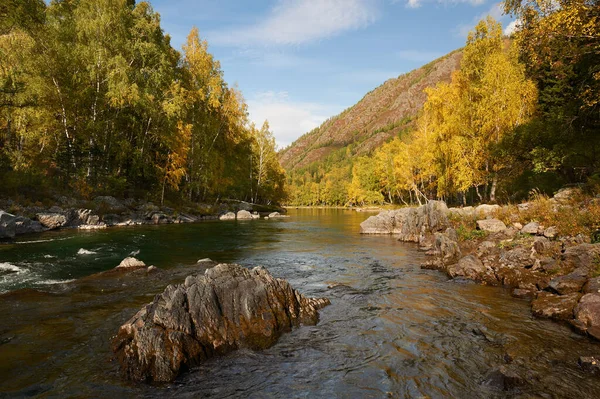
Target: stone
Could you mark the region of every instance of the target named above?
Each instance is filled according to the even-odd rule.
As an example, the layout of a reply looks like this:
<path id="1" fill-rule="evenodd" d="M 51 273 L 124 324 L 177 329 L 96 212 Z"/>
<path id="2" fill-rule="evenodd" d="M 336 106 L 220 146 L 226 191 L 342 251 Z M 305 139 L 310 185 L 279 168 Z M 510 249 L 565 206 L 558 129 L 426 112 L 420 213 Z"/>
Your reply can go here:
<path id="1" fill-rule="evenodd" d="M 582 288 L 586 282 L 587 278 L 576 271 L 564 276 L 557 277 L 551 280 L 548 287 L 558 294 L 563 295 L 576 292 L 580 292 Z"/>
<path id="2" fill-rule="evenodd" d="M 493 233 L 502 232 L 507 229 L 506 225 L 501 221 L 497 219 L 487 219 L 483 220 L 478 220 L 476 223 L 478 231 L 479 230 L 485 231 Z"/>
<path id="3" fill-rule="evenodd" d="M 258 212 L 253 212 L 251 216 L 253 220 L 254 219 L 260 219 L 260 214 L 256 213 Z"/>
<path id="4" fill-rule="evenodd" d="M 494 285 L 497 284 L 497 279 L 492 269 L 484 265 L 479 258 L 473 255 L 467 255 L 459 260 L 457 264 L 448 267 L 448 274 L 453 278 L 461 277 Z"/>
<path id="5" fill-rule="evenodd" d="M 531 222 L 527 224 L 521 229 L 521 233 L 528 234 L 537 235 L 540 227 L 539 223 L 535 222 Z"/>
<path id="6" fill-rule="evenodd" d="M 600 244 L 581 244 L 567 248 L 561 256 L 563 267 L 567 269 L 574 269 L 582 267 L 590 271 L 595 270 L 598 266 L 597 262 L 600 257 Z"/>
<path id="7" fill-rule="evenodd" d="M 488 373 L 488 374 L 484 382 L 484 385 L 500 390 L 506 391 L 510 391 L 515 389 L 525 384 L 525 380 L 520 376 L 520 374 L 506 366 L 502 365 Z"/>
<path id="8" fill-rule="evenodd" d="M 535 316 L 560 320 L 569 320 L 573 318 L 573 311 L 582 295 L 578 293 L 573 293 L 565 295 L 557 295 L 547 292 L 540 292 L 537 297 L 532 303 L 532 311 Z"/>
<path id="9" fill-rule="evenodd" d="M 125 269 L 145 268 L 146 266 L 144 262 L 133 257 L 128 257 L 121 261 L 121 263 L 116 268 Z"/>
<path id="10" fill-rule="evenodd" d="M 491 241 L 483 241 L 482 243 L 478 245 L 476 252 L 477 252 L 478 257 L 482 258 L 486 257 L 491 254 L 497 252 L 498 249 L 495 243 Z"/>
<path id="11" fill-rule="evenodd" d="M 16 235 L 27 234 L 39 233 L 45 231 L 46 229 L 40 222 L 31 220 L 31 219 L 21 216 L 17 216 L 15 219 L 15 231 Z"/>
<path id="12" fill-rule="evenodd" d="M 576 196 L 580 194 L 581 190 L 579 188 L 573 187 L 569 187 L 567 188 L 563 188 L 558 191 L 554 196 L 553 199 L 559 203 L 560 204 L 565 205 L 571 202 Z"/>
<path id="13" fill-rule="evenodd" d="M 37 216 L 38 221 L 45 227 L 51 230 L 59 228 L 65 226 L 68 222 L 67 218 L 64 214 L 56 213 L 38 213 Z"/>
<path id="14" fill-rule="evenodd" d="M 535 237 L 532 248 L 538 254 L 544 254 L 551 249 L 551 247 L 550 243 L 546 237 Z"/>
<path id="15" fill-rule="evenodd" d="M 517 222 L 515 222 L 514 224 L 513 222 L 513 227 L 518 230 L 522 230 L 523 226 L 521 223 Z"/>
<path id="16" fill-rule="evenodd" d="M 544 233 L 544 237 L 551 239 L 556 238 L 558 234 L 558 230 L 557 227 L 553 226 L 552 226 L 545 229 L 543 235 Z"/>
<path id="17" fill-rule="evenodd" d="M 581 356 L 578 361 L 579 366 L 585 371 L 589 372 L 593 374 L 600 374 L 600 356 Z"/>
<path id="18" fill-rule="evenodd" d="M 461 255 L 461 251 L 459 246 L 457 242 L 450 238 L 448 234 L 436 233 L 434 242 L 433 247 L 434 256 L 438 257 L 443 265 L 448 265 L 456 263 L 460 259 Z"/>
<path id="19" fill-rule="evenodd" d="M 88 209 L 72 209 L 68 214 L 68 226 L 73 227 L 78 227 L 84 225 L 96 225 L 100 224 L 100 217 L 94 214 L 92 210 Z"/>
<path id="20" fill-rule="evenodd" d="M 467 220 L 476 219 L 475 208 L 471 206 L 467 206 L 469 207 L 457 208 L 449 208 L 449 214 L 462 219 Z"/>
<path id="21" fill-rule="evenodd" d="M 490 217 L 501 208 L 500 207 L 499 205 L 495 205 L 484 204 L 477 206 L 475 209 L 475 213 L 476 217 L 481 217 L 485 218 Z"/>
<path id="22" fill-rule="evenodd" d="M 7 238 L 14 238 L 16 234 L 16 217 L 13 215 L 4 211 L 0 211 L 0 239 Z"/>
<path id="23" fill-rule="evenodd" d="M 172 222 L 171 218 L 166 215 L 165 213 L 161 212 L 150 212 L 147 218 L 150 222 L 152 224 L 158 225 L 161 224 L 167 224 L 172 223 Z"/>
<path id="24" fill-rule="evenodd" d="M 219 220 L 235 220 L 236 218 L 236 214 L 232 212 L 227 212 L 219 217 Z"/>
<path id="25" fill-rule="evenodd" d="M 252 215 L 249 211 L 245 210 L 241 210 L 237 212 L 237 219 L 240 220 L 253 220 Z"/>
<path id="26" fill-rule="evenodd" d="M 574 310 L 574 314 L 577 324 L 575 324 L 579 329 L 600 341 L 600 294 L 596 293 L 590 293 L 583 295 Z"/>
<path id="27" fill-rule="evenodd" d="M 583 288 L 583 292 L 584 294 L 591 293 L 600 293 L 600 277 L 596 277 L 589 279 Z"/>
<path id="28" fill-rule="evenodd" d="M 113 342 L 113 349 L 124 377 L 133 380 L 163 382 L 173 381 L 180 372 L 200 363 L 213 356 L 220 355 L 242 348 L 257 350 L 265 349 L 275 344 L 281 335 L 300 325 L 316 325 L 319 319 L 318 310 L 331 303 L 326 299 L 308 298 L 293 289 L 287 281 L 273 278 L 266 269 L 259 267 L 249 270 L 238 265 L 220 264 L 208 270 L 202 275 L 188 276 L 182 285 L 170 285 L 149 304 L 145 306 L 120 328 Z"/>
<path id="29" fill-rule="evenodd" d="M 501 254 L 500 259 L 500 263 L 503 265 L 521 268 L 528 268 L 533 266 L 535 262 L 531 255 L 531 251 L 528 250 L 522 247 L 517 247 Z"/>
<path id="30" fill-rule="evenodd" d="M 429 201 L 428 203 L 419 207 L 404 208 L 396 210 L 382 212 L 376 216 L 369 217 L 366 221 L 362 222 L 360 230 L 361 234 L 393 234 L 398 236 L 401 241 L 418 243 L 422 234 L 439 232 L 445 230 L 448 226 L 448 216 L 449 212 L 445 203 L 441 201 Z"/>

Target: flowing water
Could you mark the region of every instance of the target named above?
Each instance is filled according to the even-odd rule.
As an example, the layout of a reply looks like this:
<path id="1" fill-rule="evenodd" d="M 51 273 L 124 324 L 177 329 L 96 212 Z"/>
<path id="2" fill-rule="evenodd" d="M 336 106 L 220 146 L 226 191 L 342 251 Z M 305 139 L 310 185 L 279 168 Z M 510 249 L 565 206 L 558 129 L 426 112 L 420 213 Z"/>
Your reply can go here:
<path id="1" fill-rule="evenodd" d="M 292 210 L 290 219 L 123 228 L 88 232 L 62 231 L 21 238 L 14 243 L 0 245 L 0 381 L 0 397 L 97 397 L 334 398 L 438 398 L 447 397 L 470 398 L 538 397 L 553 398 L 600 398 L 600 377 L 584 373 L 577 365 L 578 356 L 600 355 L 600 345 L 572 332 L 567 326 L 531 317 L 528 302 L 512 299 L 507 291 L 465 282 L 450 281 L 441 273 L 418 268 L 424 257 L 413 245 L 400 243 L 389 237 L 360 236 L 357 228 L 366 215 L 348 210 Z M 332 305 L 322 310 L 318 326 L 303 327 L 283 336 L 273 348 L 258 352 L 243 350 L 210 360 L 167 385 L 138 384 L 121 380 L 110 352 L 110 339 L 121 325 L 168 284 L 182 282 L 187 274 L 203 272 L 195 263 L 201 257 L 248 266 L 265 265 L 274 276 L 284 278 L 306 295 L 330 297 Z M 166 271 L 153 275 L 93 274 L 111 269 L 131 254 Z M 524 385 L 503 389 L 489 377 L 495 369 L 506 365 L 521 375 Z"/>

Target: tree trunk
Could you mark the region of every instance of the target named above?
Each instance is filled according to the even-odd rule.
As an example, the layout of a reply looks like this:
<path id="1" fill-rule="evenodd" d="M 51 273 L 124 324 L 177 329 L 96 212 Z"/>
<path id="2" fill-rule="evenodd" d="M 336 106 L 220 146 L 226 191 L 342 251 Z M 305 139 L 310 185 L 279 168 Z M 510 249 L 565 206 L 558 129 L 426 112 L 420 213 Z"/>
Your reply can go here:
<path id="1" fill-rule="evenodd" d="M 494 176 L 492 182 L 490 194 L 490 201 L 494 203 L 496 202 L 496 192 L 498 180 L 498 178 L 497 174 L 494 174 Z"/>

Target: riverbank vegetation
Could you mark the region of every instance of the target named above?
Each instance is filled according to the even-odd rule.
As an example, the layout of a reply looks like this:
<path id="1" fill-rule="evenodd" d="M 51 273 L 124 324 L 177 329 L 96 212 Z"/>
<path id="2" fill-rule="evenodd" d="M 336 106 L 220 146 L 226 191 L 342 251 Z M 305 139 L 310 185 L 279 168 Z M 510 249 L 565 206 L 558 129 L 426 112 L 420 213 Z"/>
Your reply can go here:
<path id="1" fill-rule="evenodd" d="M 463 204 L 486 202 L 514 202 L 527 197 L 533 188 L 547 195 L 567 184 L 584 183 L 594 193 L 599 192 L 600 169 L 600 5 L 597 0 L 584 0 L 549 2 L 538 0 L 507 0 L 504 10 L 517 18 L 519 29 L 510 38 L 503 36 L 501 25 L 490 18 L 480 22 L 469 35 L 463 54 L 460 70 L 455 72 L 450 83 L 441 83 L 427 90 L 428 98 L 412 130 L 404 131 L 369 155 L 356 158 L 347 153 L 332 153 L 326 161 L 288 172 L 291 203 L 309 205 L 380 204 L 384 203 L 419 204 L 431 199 L 442 199 L 450 203 Z"/>
<path id="2" fill-rule="evenodd" d="M 173 203 L 235 199 L 267 204 L 280 202 L 284 195 L 284 173 L 277 160 L 273 136 L 267 123 L 259 128 L 249 123 L 246 105 L 240 91 L 226 83 L 219 62 L 209 53 L 207 42 L 201 39 L 197 28 L 191 31 L 181 53 L 175 50 L 160 25 L 160 17 L 148 3 L 129 0 L 106 0 L 52 1 L 47 5 L 43 0 L 9 0 L 0 5 L 0 191 L 2 195 L 37 200 L 61 194 L 85 198 L 101 195 L 142 198 L 163 203 L 165 199 Z"/>

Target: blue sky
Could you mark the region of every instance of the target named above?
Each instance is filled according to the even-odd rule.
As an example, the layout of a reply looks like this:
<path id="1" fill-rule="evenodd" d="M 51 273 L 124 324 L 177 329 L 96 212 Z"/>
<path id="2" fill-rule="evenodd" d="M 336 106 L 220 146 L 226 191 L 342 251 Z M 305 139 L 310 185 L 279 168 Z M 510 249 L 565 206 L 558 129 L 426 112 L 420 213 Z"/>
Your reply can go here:
<path id="1" fill-rule="evenodd" d="M 467 33 L 482 18 L 490 14 L 508 27 L 510 19 L 502 15 L 499 3 L 488 0 L 262 0 L 243 1 L 223 0 L 151 0 L 154 9 L 161 14 L 163 30 L 171 35 L 173 46 L 179 50 L 192 26 L 198 27 L 201 37 L 207 39 L 210 51 L 221 63 L 227 82 L 239 86 L 248 104 L 251 119 L 259 125 L 268 118 L 280 148 L 287 145 L 325 120 L 357 102 L 368 92 L 390 78 L 396 77 L 464 45 Z"/>

